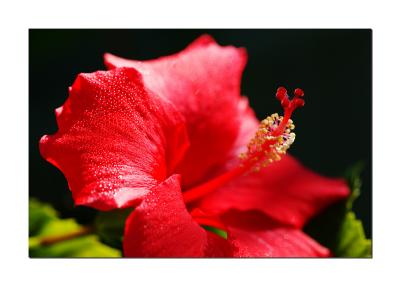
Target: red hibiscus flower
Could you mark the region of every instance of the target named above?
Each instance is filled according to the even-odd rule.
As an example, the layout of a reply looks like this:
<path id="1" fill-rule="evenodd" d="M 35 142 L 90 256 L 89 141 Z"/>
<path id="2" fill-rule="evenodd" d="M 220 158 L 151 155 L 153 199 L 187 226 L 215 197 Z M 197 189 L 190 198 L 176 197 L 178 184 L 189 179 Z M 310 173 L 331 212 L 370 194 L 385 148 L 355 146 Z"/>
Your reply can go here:
<path id="1" fill-rule="evenodd" d="M 285 152 L 294 139 L 290 117 L 294 109 L 304 104 L 302 90 L 296 89 L 294 99 L 290 100 L 284 88 L 278 89 L 277 96 L 285 111 L 284 116 L 272 115 L 259 123 L 245 98 L 240 95 L 240 80 L 247 58 L 245 50 L 229 46 L 221 47 L 208 36 L 202 36 L 178 54 L 148 61 L 126 60 L 106 53 L 105 62 L 111 70 L 79 75 L 69 90 L 69 97 L 62 107 L 55 110 L 59 131 L 53 135 L 45 135 L 40 142 L 40 150 L 43 157 L 64 173 L 76 204 L 89 206 L 104 211 L 116 208 L 136 207 L 126 222 L 123 243 L 124 255 L 138 257 L 220 257 L 224 256 L 243 257 L 325 257 L 330 252 L 300 230 L 309 219 L 330 204 L 347 196 L 350 192 L 343 180 L 322 177 L 307 169 Z M 201 227 L 210 226 L 227 231 L 227 240 Z"/>

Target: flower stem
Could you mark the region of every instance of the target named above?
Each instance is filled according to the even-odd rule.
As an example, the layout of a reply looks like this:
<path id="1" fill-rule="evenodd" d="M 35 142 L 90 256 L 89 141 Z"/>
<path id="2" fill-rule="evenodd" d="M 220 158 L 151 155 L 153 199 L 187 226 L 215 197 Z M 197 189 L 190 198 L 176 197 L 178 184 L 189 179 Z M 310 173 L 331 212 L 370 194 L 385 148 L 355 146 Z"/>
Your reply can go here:
<path id="1" fill-rule="evenodd" d="M 81 228 L 72 232 L 60 235 L 53 235 L 42 237 L 36 242 L 40 245 L 45 246 L 53 245 L 53 244 L 65 241 L 84 236 L 90 234 L 94 232 L 94 229 L 91 227 L 81 227 Z"/>

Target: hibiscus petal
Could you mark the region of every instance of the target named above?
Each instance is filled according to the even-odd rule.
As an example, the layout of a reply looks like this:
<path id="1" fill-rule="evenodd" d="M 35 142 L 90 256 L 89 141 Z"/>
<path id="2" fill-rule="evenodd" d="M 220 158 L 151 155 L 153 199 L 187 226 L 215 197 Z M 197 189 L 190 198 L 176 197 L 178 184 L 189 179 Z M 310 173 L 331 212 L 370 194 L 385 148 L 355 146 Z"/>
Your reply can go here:
<path id="1" fill-rule="evenodd" d="M 321 176 L 303 166 L 291 156 L 287 155 L 280 161 L 273 163 L 259 172 L 254 172 L 243 176 L 236 179 L 205 197 L 197 206 L 203 210 L 209 212 L 219 215 L 231 209 L 244 210 L 258 210 L 283 223 L 300 228 L 313 216 L 318 213 L 329 205 L 339 200 L 346 198 L 349 194 L 349 189 L 346 183 L 343 179 L 334 179 Z"/>
<path id="2" fill-rule="evenodd" d="M 128 257 L 218 257 L 229 255 L 230 248 L 227 241 L 203 229 L 191 216 L 188 212 L 184 203 L 180 187 L 180 175 L 173 175 L 165 181 L 161 183 L 150 192 L 128 218 L 125 225 L 125 232 L 123 242 L 124 255 Z"/>
<path id="3" fill-rule="evenodd" d="M 246 50 L 230 46 L 221 47 L 209 36 L 205 35 L 198 39 L 181 52 L 174 55 L 159 58 L 155 60 L 145 61 L 126 60 L 109 54 L 105 54 L 105 63 L 110 68 L 125 66 L 135 67 L 142 72 L 147 86 L 157 94 L 169 99 L 186 118 L 188 133 L 191 145 L 183 161 L 176 172 L 182 174 L 183 188 L 186 189 L 213 176 L 214 170 L 219 168 L 226 160 L 239 133 L 239 127 L 242 120 L 240 110 L 241 106 L 240 87 L 241 76 L 247 60 Z"/>
<path id="4" fill-rule="evenodd" d="M 64 105 L 56 110 L 57 121 L 59 129 L 55 135 L 44 135 L 40 141 L 40 151 L 43 157 L 62 171 L 67 179 L 76 204 L 91 206 L 101 210 L 130 206 L 136 203 L 153 187 L 168 176 L 182 157 L 188 145 L 184 119 L 172 105 L 146 90 L 140 74 L 132 68 L 121 68 L 106 72 L 97 72 L 89 74 L 80 74 L 70 89 L 70 95 Z"/>
<path id="5" fill-rule="evenodd" d="M 235 257 L 328 257 L 330 254 L 329 250 L 320 245 L 315 241 L 300 230 L 294 228 L 284 227 L 260 231 L 248 231 L 240 229 L 231 228 L 229 233 L 233 236 L 232 243 L 236 246 L 236 250 L 233 255 Z"/>
<path id="6" fill-rule="evenodd" d="M 330 251 L 326 248 L 320 245 L 315 241 L 300 230 L 289 226 L 285 226 L 273 221 L 261 213 L 255 212 L 238 212 L 232 211 L 224 216 L 224 221 L 229 231 L 228 240 L 234 247 L 234 251 L 233 256 L 238 257 L 326 257 L 330 255 Z"/>
<path id="7" fill-rule="evenodd" d="M 241 119 L 241 120 L 238 126 L 239 130 L 238 136 L 236 138 L 228 156 L 223 166 L 219 166 L 219 168 L 215 172 L 215 176 L 236 167 L 241 163 L 239 158 L 239 154 L 247 151 L 247 146 L 250 141 L 254 136 L 259 127 L 260 123 L 255 114 L 253 110 L 250 106 L 247 97 L 242 97 L 239 103 L 238 107 L 238 113 Z"/>

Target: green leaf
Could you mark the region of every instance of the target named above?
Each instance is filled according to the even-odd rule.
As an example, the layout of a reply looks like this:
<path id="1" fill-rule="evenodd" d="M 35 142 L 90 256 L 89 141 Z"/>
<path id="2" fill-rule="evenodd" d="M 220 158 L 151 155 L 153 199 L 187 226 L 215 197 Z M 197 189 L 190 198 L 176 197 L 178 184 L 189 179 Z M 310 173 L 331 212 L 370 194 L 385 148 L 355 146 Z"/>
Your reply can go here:
<path id="1" fill-rule="evenodd" d="M 203 228 L 216 234 L 221 237 L 225 239 L 227 239 L 227 232 L 223 230 L 213 227 L 209 226 L 203 226 Z"/>
<path id="2" fill-rule="evenodd" d="M 34 199 L 30 200 L 29 211 L 30 232 L 29 243 L 29 256 L 32 257 L 121 257 L 121 251 L 102 244 L 97 236 L 89 233 L 89 228 L 80 225 L 73 219 L 60 219 L 57 215 L 56 211 L 49 205 L 41 203 Z"/>
<path id="3" fill-rule="evenodd" d="M 349 197 L 346 202 L 346 209 L 350 211 L 352 208 L 354 201 L 360 196 L 362 183 L 360 176 L 364 168 L 364 164 L 362 162 L 358 162 L 353 166 L 349 168 L 345 171 L 345 177 L 347 181 L 351 191 L 351 193 Z"/>
<path id="4" fill-rule="evenodd" d="M 32 257 L 121 257 L 121 253 L 120 251 L 107 246 L 101 243 L 95 235 L 86 235 L 84 236 L 60 242 L 50 245 L 45 246 L 37 245 L 37 237 L 30 238 L 29 243 L 30 243 L 29 256 Z"/>
<path id="5" fill-rule="evenodd" d="M 356 218 L 355 214 L 352 210 L 353 203 L 361 193 L 361 181 L 360 177 L 363 167 L 363 163 L 358 163 L 345 173 L 349 186 L 351 189 L 351 193 L 348 199 L 336 204 L 328 209 L 320 215 L 315 218 L 306 226 L 304 230 L 323 245 L 329 248 L 336 257 L 371 257 L 371 240 L 366 238 L 363 227 L 362 222 Z"/>
<path id="6" fill-rule="evenodd" d="M 50 206 L 46 204 L 44 204 L 35 199 L 31 198 L 29 200 L 29 235 L 31 236 L 36 234 L 40 231 L 41 227 L 45 225 L 48 222 L 52 220 L 57 218 L 57 212 Z"/>
<path id="7" fill-rule="evenodd" d="M 104 212 L 99 212 L 95 220 L 95 230 L 101 241 L 106 244 L 117 249 L 122 249 L 122 241 L 124 232 L 125 222 L 126 219 L 133 210 L 133 209 L 129 208 L 129 209 L 116 210 Z"/>
<path id="8" fill-rule="evenodd" d="M 355 214 L 352 212 L 347 212 L 346 216 L 340 229 L 339 235 L 341 238 L 338 242 L 336 250 L 337 255 L 341 257 L 371 257 L 371 240 L 366 239 L 361 220 L 357 220 Z"/>

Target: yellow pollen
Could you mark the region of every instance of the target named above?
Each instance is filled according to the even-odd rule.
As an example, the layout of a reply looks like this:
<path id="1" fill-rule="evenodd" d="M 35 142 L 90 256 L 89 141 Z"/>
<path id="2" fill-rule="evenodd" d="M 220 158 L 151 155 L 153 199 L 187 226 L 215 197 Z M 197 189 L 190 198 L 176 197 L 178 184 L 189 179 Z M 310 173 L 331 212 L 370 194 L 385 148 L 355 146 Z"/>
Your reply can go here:
<path id="1" fill-rule="evenodd" d="M 257 172 L 262 168 L 267 166 L 274 161 L 279 161 L 289 148 L 295 139 L 295 135 L 292 131 L 295 127 L 291 119 L 288 121 L 285 129 L 283 129 L 282 133 L 277 135 L 273 135 L 273 131 L 277 129 L 283 118 L 276 113 L 275 113 L 261 121 L 260 125 L 254 137 L 250 141 L 247 146 L 247 152 L 239 154 L 239 157 L 242 161 L 243 164 L 251 162 L 253 171 Z"/>

